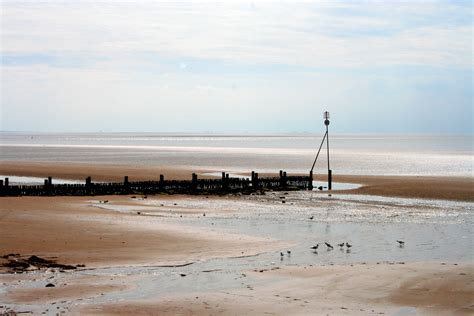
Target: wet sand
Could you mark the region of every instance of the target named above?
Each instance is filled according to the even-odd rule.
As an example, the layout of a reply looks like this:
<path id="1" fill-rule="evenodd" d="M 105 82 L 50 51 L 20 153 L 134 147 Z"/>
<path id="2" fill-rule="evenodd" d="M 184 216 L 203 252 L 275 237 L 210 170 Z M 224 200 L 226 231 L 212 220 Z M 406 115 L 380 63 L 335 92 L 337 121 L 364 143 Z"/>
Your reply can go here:
<path id="1" fill-rule="evenodd" d="M 248 276 L 266 280 L 261 284 L 243 289 L 229 289 L 225 291 L 205 293 L 192 293 L 176 296 L 158 297 L 153 300 L 108 304 L 77 309 L 77 311 L 94 314 L 149 314 L 158 313 L 162 315 L 207 315 L 211 314 L 234 315 L 266 314 L 285 315 L 376 315 L 389 314 L 446 315 L 471 315 L 474 311 L 474 303 L 471 298 L 474 291 L 474 264 L 455 265 L 451 264 L 429 263 L 394 264 L 383 263 L 372 265 L 285 267 L 280 269 L 247 271 Z"/>
<path id="2" fill-rule="evenodd" d="M 13 197 L 1 198 L 0 213 L 0 255 L 12 254 L 35 255 L 46 258 L 57 257 L 60 264 L 84 264 L 88 267 L 95 267 L 129 265 L 180 265 L 211 258 L 250 255 L 280 247 L 282 245 L 264 239 L 200 230 L 188 226 L 163 222 L 160 218 L 136 214 L 123 214 L 101 208 L 101 201 L 107 200 L 109 204 L 140 205 L 128 196 L 108 196 L 104 197 Z"/>
<path id="3" fill-rule="evenodd" d="M 347 255 L 338 250 L 321 252 L 311 265 L 279 261 L 279 253 L 295 243 L 291 229 L 304 228 L 309 244 L 316 238 L 326 238 L 316 222 L 320 220 L 328 228 L 331 221 L 326 219 L 326 209 L 330 209 L 333 220 L 339 205 L 345 216 L 351 215 L 345 208 L 361 207 L 364 212 L 356 216 L 384 216 L 391 204 L 359 201 L 349 205 L 345 197 L 340 200 L 327 200 L 327 194 L 314 193 L 314 202 L 297 201 L 298 193 L 286 195 L 282 192 L 264 197 L 200 197 L 158 195 L 144 199 L 140 196 L 68 197 L 0 197 L 0 255 L 16 253 L 54 259 L 61 264 L 85 264 L 84 268 L 66 272 L 50 269 L 19 274 L 7 273 L 8 269 L 0 268 L 0 313 L 12 310 L 19 312 L 63 312 L 93 314 L 162 314 L 166 315 L 251 314 L 328 314 L 332 315 L 407 314 L 468 315 L 474 313 L 474 265 L 470 262 L 424 260 L 402 262 L 372 261 L 363 264 L 359 261 L 352 264 L 332 263 L 334 257 Z M 349 193 L 472 201 L 472 179 L 461 178 L 336 176 L 335 181 L 364 184 L 361 188 Z M 11 163 L 1 165 L 0 173 L 43 177 L 48 176 L 74 179 L 91 175 L 98 180 L 120 181 L 127 170 L 131 180 L 155 178 L 154 173 L 140 167 L 125 169 L 116 165 L 101 166 L 81 164 L 64 165 Z M 229 223 L 224 227 L 224 221 L 240 215 L 248 226 L 254 221 L 259 225 L 272 224 L 289 232 L 276 232 L 276 238 L 250 235 Z M 416 207 L 402 205 L 392 213 L 403 221 L 415 215 L 421 222 L 426 214 L 416 215 Z M 195 262 L 208 262 L 218 259 L 217 269 L 194 270 L 179 266 Z M 184 169 L 155 171 L 171 178 L 187 178 L 191 171 Z M 314 221 L 308 219 L 303 203 L 315 204 L 320 210 Z M 231 266 L 238 257 L 253 259 L 251 270 Z M 419 209 L 437 213 L 443 206 L 429 207 L 429 201 Z M 294 256 L 311 259 L 311 252 L 302 257 L 295 246 Z M 435 252 L 439 249 L 430 245 L 415 245 Z M 389 229 L 402 226 L 381 220 Z M 386 249 L 377 245 L 378 254 L 387 255 Z M 44 287 L 49 282 L 56 284 L 52 289 Z M 440 181 L 452 188 L 443 190 Z M 358 249 L 364 252 L 367 246 L 360 244 Z M 330 261 L 322 263 L 323 254 Z M 282 204 L 280 198 L 286 199 L 288 203 Z M 397 238 L 399 231 L 389 239 Z M 341 226 L 336 221 L 332 227 Z M 269 209 L 259 212 L 266 205 Z M 372 238 L 381 237 L 375 233 Z"/>
<path id="4" fill-rule="evenodd" d="M 3 161 L 0 165 L 0 174 L 22 176 L 46 177 L 51 176 L 58 178 L 77 180 L 82 180 L 89 176 L 96 181 L 122 181 L 125 175 L 129 176 L 130 181 L 158 179 L 160 174 L 164 174 L 166 179 L 190 179 L 193 172 L 200 174 L 211 173 L 215 170 L 192 170 L 186 167 L 152 166 L 148 167 L 111 164 L 101 164 L 71 163 L 21 162 Z M 350 191 L 351 194 L 359 194 L 411 198 L 436 199 L 466 201 L 474 202 L 474 177 L 448 177 L 406 176 L 360 175 L 342 175 L 334 174 L 333 181 L 337 182 L 361 184 L 360 188 Z M 315 175 L 315 180 L 321 181 L 324 186 L 328 178 L 324 175 Z M 334 194 L 343 193 L 349 193 L 342 191 L 334 191 Z"/>
<path id="5" fill-rule="evenodd" d="M 467 178 L 455 177 L 400 176 L 370 176 L 348 175 L 334 175 L 333 181 L 337 182 L 362 184 L 359 189 L 343 192 L 344 193 L 372 195 L 411 198 L 434 199 L 474 202 L 474 177 Z M 317 176 L 316 179 L 323 181 L 327 181 L 326 176 Z"/>

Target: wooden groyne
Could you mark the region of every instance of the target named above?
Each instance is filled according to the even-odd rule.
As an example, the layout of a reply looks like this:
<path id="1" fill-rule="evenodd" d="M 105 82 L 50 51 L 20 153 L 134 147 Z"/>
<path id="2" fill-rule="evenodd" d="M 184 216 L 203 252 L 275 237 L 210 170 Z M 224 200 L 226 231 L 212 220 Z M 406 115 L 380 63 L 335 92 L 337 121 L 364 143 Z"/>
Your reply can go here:
<path id="1" fill-rule="evenodd" d="M 166 180 L 162 174 L 158 181 L 129 181 L 128 176 L 125 176 L 123 182 L 107 183 L 100 182 L 94 183 L 91 177 L 87 177 L 84 184 L 53 184 L 52 176 L 45 179 L 43 185 L 10 185 L 8 177 L 4 180 L 0 180 L 0 196 L 71 196 L 98 195 L 143 194 L 156 194 L 160 193 L 177 194 L 217 194 L 236 193 L 249 194 L 261 190 L 312 190 L 312 172 L 307 176 L 288 176 L 286 172 L 280 171 L 279 177 L 259 177 L 258 173 L 252 171 L 250 179 L 244 178 L 230 177 L 228 173 L 222 172 L 222 177 L 218 179 L 200 179 L 197 174 L 193 173 L 191 180 Z"/>

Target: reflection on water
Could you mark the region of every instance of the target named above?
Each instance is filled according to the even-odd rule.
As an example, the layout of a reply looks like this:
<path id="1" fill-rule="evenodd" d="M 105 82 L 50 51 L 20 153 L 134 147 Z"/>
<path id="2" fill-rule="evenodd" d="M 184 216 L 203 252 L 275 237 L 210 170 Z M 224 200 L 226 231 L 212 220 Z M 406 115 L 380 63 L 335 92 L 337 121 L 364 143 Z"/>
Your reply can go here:
<path id="1" fill-rule="evenodd" d="M 179 268 L 117 268 L 92 271 L 96 274 L 132 273 L 146 276 L 140 286 L 143 290 L 126 293 L 137 298 L 145 298 L 151 291 L 153 295 L 208 290 L 216 290 L 240 286 L 242 281 L 241 271 L 257 269 L 270 269 L 283 266 L 298 266 L 338 264 L 400 264 L 419 261 L 424 262 L 433 261 L 450 263 L 473 262 L 473 219 L 474 203 L 464 202 L 420 200 L 348 195 L 328 197 L 326 192 L 276 192 L 261 196 L 229 197 L 211 200 L 201 197 L 182 199 L 178 197 L 164 200 L 143 199 L 142 215 L 160 215 L 160 220 L 172 223 L 202 227 L 210 231 L 223 231 L 270 238 L 289 242 L 295 245 L 281 250 L 284 255 L 280 256 L 280 250 L 251 257 L 227 259 L 214 259 Z M 134 213 L 139 208 L 109 204 L 100 206 L 108 209 Z M 248 284 L 259 284 L 265 280 L 245 278 Z M 195 210 L 206 210 L 206 217 L 200 216 L 200 212 L 188 213 Z M 183 282 L 178 273 L 185 273 L 189 279 Z M 343 242 L 349 242 L 353 247 L 338 247 Z M 404 240 L 405 244 L 402 248 L 397 240 Z M 311 247 L 319 243 L 318 249 L 312 251 Z M 331 243 L 333 249 L 326 247 L 325 242 Z M 169 210 L 176 202 L 177 208 Z M 160 281 L 159 289 L 154 285 Z M 281 203 L 283 196 L 287 203 Z M 117 299 L 125 294 L 117 294 Z"/>
<path id="2" fill-rule="evenodd" d="M 192 168 L 239 173 L 247 173 L 253 170 L 260 172 L 277 172 L 281 169 L 291 172 L 308 172 L 312 164 L 320 139 L 320 135 L 260 136 L 177 135 L 159 134 L 34 134 L 5 133 L 0 133 L 0 160 L 59 161 L 133 164 L 139 166 L 188 166 Z M 331 166 L 336 174 L 423 175 L 431 175 L 472 176 L 473 136 L 383 136 L 337 135 L 331 137 Z M 325 163 L 322 155 L 321 161 L 317 163 L 315 173 L 325 173 Z"/>
<path id="3" fill-rule="evenodd" d="M 44 182 L 45 178 L 35 177 L 18 176 L 0 175 L 0 179 L 3 179 L 8 178 L 11 185 L 40 185 L 44 184 Z M 52 180 L 53 184 L 83 184 L 86 182 L 84 181 L 74 180 L 70 180 L 58 178 L 53 178 Z"/>

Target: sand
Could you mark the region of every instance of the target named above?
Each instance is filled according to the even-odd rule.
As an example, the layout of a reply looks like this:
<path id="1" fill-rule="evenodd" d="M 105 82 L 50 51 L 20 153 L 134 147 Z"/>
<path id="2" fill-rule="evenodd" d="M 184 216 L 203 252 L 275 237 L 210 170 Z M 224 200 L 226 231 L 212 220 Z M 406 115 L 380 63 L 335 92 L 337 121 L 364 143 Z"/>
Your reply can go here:
<path id="1" fill-rule="evenodd" d="M 334 194 L 344 193 L 389 196 L 394 197 L 453 200 L 464 201 L 474 201 L 474 177 L 401 176 L 365 175 L 342 175 L 334 174 L 333 179 L 336 182 L 352 183 L 361 184 L 361 188 L 348 191 L 334 191 Z M 123 176 L 128 175 L 130 181 L 159 179 L 159 174 L 164 174 L 166 179 L 174 179 L 178 180 L 185 179 L 190 180 L 193 172 L 200 174 L 212 172 L 214 170 L 192 170 L 188 167 L 152 166 L 148 167 L 111 164 L 95 164 L 77 163 L 25 162 L 3 161 L 0 165 L 0 174 L 6 175 L 31 176 L 45 178 L 49 176 L 67 179 L 82 180 L 89 176 L 96 181 L 123 181 Z M 315 175 L 315 179 L 324 183 L 328 178 L 324 175 Z"/>
<path id="2" fill-rule="evenodd" d="M 120 293 L 135 293 L 141 286 L 147 275 L 131 272 L 142 267 L 168 266 L 175 282 L 187 282 L 188 276 L 179 276 L 179 266 L 198 261 L 256 255 L 263 252 L 279 251 L 288 245 L 288 241 L 280 241 L 216 229 L 212 231 L 206 228 L 179 222 L 181 217 L 192 216 L 198 220 L 204 220 L 205 209 L 182 209 L 174 205 L 169 205 L 169 212 L 174 216 L 172 221 L 158 213 L 154 216 L 146 216 L 147 205 L 139 197 L 121 196 L 98 197 L 0 197 L 0 255 L 17 252 L 23 256 L 35 255 L 55 260 L 59 263 L 86 266 L 75 271 L 61 273 L 55 269 L 19 274 L 7 273 L 7 268 L 0 269 L 0 313 L 11 310 L 24 311 L 69 312 L 73 314 L 117 314 L 204 315 L 215 314 L 340 315 L 394 314 L 449 315 L 470 315 L 474 313 L 474 267 L 473 263 L 453 262 L 444 264 L 439 262 L 376 263 L 344 265 L 283 266 L 277 269 L 255 263 L 255 270 L 232 272 L 241 274 L 241 286 L 198 291 L 184 289 L 183 293 L 156 294 L 148 288 L 146 299 L 134 294 L 118 302 L 113 298 Z M 470 201 L 474 200 L 472 178 L 398 177 L 370 176 L 335 176 L 335 181 L 359 183 L 364 186 L 349 193 Z M 155 174 L 163 173 L 171 178 L 188 178 L 192 170 L 181 169 L 171 170 L 155 168 L 151 170 L 111 165 L 24 163 L 1 163 L 0 173 L 4 174 L 75 179 L 90 175 L 97 180 L 121 180 L 125 172 L 132 180 L 155 178 Z M 159 201 L 193 199 L 185 196 L 156 196 L 148 198 Z M 173 288 L 173 283 L 156 283 L 156 287 Z M 211 279 L 220 277 L 209 270 L 205 275 Z M 121 206 L 134 209 L 133 213 L 120 211 Z M 44 287 L 47 282 L 55 282 L 55 288 Z M 226 197 L 209 197 L 217 201 Z"/>
<path id="3" fill-rule="evenodd" d="M 439 177 L 417 176 L 370 176 L 348 175 L 334 175 L 333 181 L 337 182 L 361 184 L 362 187 L 354 190 L 346 191 L 334 191 L 335 194 L 340 193 L 360 194 L 410 198 L 435 199 L 462 201 L 474 201 L 474 177 L 467 178 L 457 177 Z M 325 176 L 314 177 L 321 181 L 328 181 Z"/>
<path id="4" fill-rule="evenodd" d="M 139 205 L 130 196 L 100 197 L 1 197 L 0 215 L 0 255 L 15 253 L 45 257 L 58 257 L 61 264 L 84 264 L 88 267 L 131 265 L 180 265 L 211 258 L 250 255 L 271 249 L 278 249 L 282 244 L 263 239 L 202 230 L 186 226 L 166 223 L 160 217 L 124 214 L 100 208 L 100 201 L 108 200 L 108 204 Z"/>
<path id="5" fill-rule="evenodd" d="M 285 267 L 280 269 L 259 271 L 247 271 L 248 276 L 265 280 L 261 284 L 243 289 L 232 289 L 216 292 L 189 293 L 177 296 L 159 297 L 155 299 L 131 302 L 108 304 L 75 309 L 88 314 L 114 314 L 207 315 L 213 314 L 230 315 L 261 315 L 265 314 L 282 315 L 376 315 L 415 312 L 419 315 L 471 315 L 474 311 L 474 303 L 472 299 L 474 290 L 474 264 L 455 265 L 451 264 L 429 263 L 394 264 L 382 263 L 369 265 Z"/>

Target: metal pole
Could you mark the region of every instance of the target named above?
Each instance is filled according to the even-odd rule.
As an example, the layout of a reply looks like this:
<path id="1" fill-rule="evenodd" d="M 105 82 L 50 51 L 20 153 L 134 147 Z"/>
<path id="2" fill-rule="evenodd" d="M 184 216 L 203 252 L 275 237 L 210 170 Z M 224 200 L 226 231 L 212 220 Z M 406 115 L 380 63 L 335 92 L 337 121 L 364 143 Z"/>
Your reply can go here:
<path id="1" fill-rule="evenodd" d="M 324 141 L 327 135 L 327 130 L 326 133 L 325 133 L 322 141 L 320 145 L 316 156 L 311 169 L 310 171 L 312 172 L 314 168 L 316 162 L 320 153 L 322 147 L 324 143 Z"/>
<path id="2" fill-rule="evenodd" d="M 327 155 L 328 173 L 328 190 L 332 190 L 332 173 L 330 169 L 330 162 L 329 145 L 329 140 L 328 129 L 328 125 L 326 125 L 326 130 L 327 140 L 326 138 L 327 146 Z"/>
<path id="3" fill-rule="evenodd" d="M 329 151 L 329 141 L 328 128 L 328 124 L 326 127 L 327 143 L 327 157 L 328 169 L 328 173 L 330 169 Z"/>

